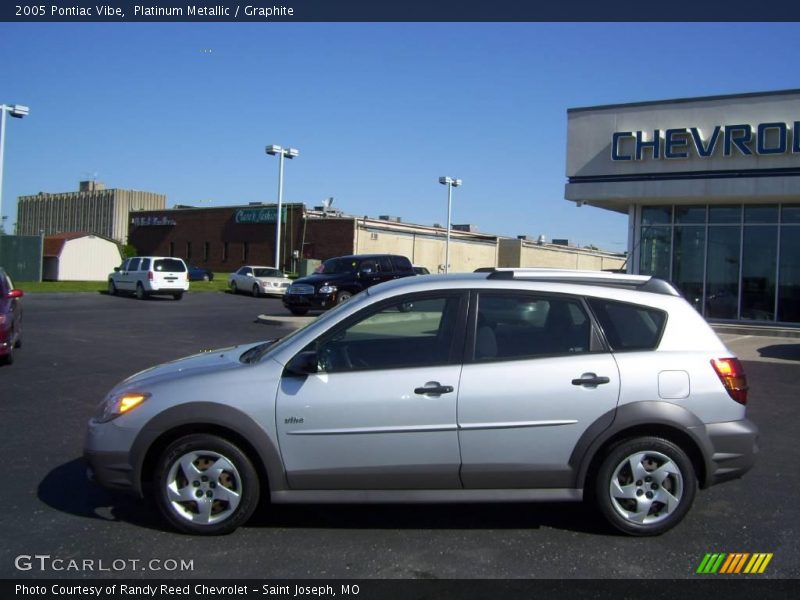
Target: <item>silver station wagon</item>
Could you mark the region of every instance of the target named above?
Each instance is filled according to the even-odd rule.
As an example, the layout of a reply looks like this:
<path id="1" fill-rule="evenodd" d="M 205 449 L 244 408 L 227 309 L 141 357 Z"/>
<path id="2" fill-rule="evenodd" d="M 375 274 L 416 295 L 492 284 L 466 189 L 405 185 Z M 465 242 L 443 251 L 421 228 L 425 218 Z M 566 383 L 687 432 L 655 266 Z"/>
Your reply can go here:
<path id="1" fill-rule="evenodd" d="M 647 277 L 580 271 L 499 269 L 484 273 L 406 278 L 371 287 L 283 339 L 207 352 L 152 368 L 122 381 L 106 396 L 88 427 L 85 448 L 89 476 L 107 488 L 154 494 L 164 516 L 176 529 L 195 534 L 224 534 L 245 523 L 264 498 L 274 503 L 553 501 L 591 500 L 612 526 L 631 535 L 658 535 L 679 523 L 689 510 L 697 490 L 743 474 L 754 464 L 759 431 L 746 417 L 747 385 L 741 364 L 694 309 L 667 282 Z"/>

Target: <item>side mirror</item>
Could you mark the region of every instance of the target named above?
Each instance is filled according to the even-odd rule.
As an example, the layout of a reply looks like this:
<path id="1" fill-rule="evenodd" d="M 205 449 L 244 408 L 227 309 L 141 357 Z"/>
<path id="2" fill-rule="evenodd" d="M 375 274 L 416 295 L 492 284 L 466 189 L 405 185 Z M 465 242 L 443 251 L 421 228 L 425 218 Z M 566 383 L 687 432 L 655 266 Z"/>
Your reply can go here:
<path id="1" fill-rule="evenodd" d="M 318 372 L 318 357 L 316 351 L 304 351 L 293 357 L 287 364 L 285 368 L 286 373 L 297 376 L 304 376 Z"/>
<path id="2" fill-rule="evenodd" d="M 21 289 L 11 289 L 7 295 L 7 297 L 11 299 L 15 298 L 19 298 L 23 297 L 24 293 Z"/>
<path id="3" fill-rule="evenodd" d="M 114 272 L 120 272 L 120 267 L 115 267 L 113 268 Z"/>

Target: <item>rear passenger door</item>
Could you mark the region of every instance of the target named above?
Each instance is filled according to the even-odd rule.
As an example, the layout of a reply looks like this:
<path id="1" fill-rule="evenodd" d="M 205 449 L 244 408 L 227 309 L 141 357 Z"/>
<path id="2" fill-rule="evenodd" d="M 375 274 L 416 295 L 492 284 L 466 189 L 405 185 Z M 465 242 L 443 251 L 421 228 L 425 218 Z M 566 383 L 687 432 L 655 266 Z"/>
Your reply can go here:
<path id="1" fill-rule="evenodd" d="M 576 297 L 513 291 L 477 292 L 477 305 L 471 316 L 471 348 L 463 367 L 458 403 L 459 439 L 462 459 L 461 478 L 464 488 L 569 488 L 574 486 L 574 474 L 570 459 L 575 444 L 588 427 L 601 418 L 610 423 L 619 397 L 619 374 L 614 357 L 604 349 L 583 301 Z"/>

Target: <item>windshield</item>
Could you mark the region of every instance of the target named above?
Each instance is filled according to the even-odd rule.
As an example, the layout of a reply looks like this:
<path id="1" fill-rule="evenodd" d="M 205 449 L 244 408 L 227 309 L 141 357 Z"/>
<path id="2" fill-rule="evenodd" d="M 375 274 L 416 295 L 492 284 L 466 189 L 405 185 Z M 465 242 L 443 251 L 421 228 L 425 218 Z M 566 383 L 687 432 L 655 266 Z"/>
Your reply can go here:
<path id="1" fill-rule="evenodd" d="M 278 277 L 282 278 L 285 275 L 280 271 L 273 268 L 254 268 L 254 277 Z"/>
<path id="2" fill-rule="evenodd" d="M 358 261 L 354 259 L 338 258 L 334 258 L 328 260 L 323 263 L 320 273 L 327 274 L 336 274 L 353 273 L 357 272 Z"/>

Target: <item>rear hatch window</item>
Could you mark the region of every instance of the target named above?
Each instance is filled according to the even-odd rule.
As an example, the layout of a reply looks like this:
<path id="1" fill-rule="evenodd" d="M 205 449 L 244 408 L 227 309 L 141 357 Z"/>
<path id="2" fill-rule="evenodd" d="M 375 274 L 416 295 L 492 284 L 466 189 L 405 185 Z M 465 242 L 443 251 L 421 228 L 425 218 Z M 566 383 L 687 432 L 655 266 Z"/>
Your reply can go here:
<path id="1" fill-rule="evenodd" d="M 154 261 L 153 271 L 164 273 L 169 272 L 186 272 L 186 266 L 182 260 L 174 259 L 159 259 Z"/>

